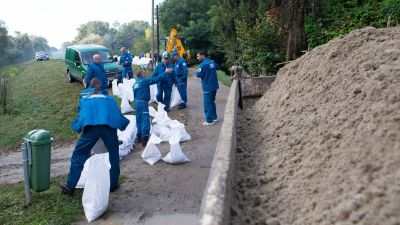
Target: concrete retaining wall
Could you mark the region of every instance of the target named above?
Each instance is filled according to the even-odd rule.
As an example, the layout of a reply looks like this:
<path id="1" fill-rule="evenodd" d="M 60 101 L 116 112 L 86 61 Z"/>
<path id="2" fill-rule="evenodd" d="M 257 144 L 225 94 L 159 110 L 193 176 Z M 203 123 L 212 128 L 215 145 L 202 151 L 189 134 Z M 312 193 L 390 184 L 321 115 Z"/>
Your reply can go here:
<path id="1" fill-rule="evenodd" d="M 216 151 L 214 157 L 211 170 L 205 192 L 203 197 L 200 215 L 200 225 L 226 225 L 230 223 L 231 214 L 230 213 L 231 208 L 232 174 L 234 163 L 234 152 L 236 148 L 236 121 L 238 106 L 239 94 L 238 85 L 238 81 L 234 80 L 231 86 L 229 96 L 226 105 L 224 119 L 221 129 Z"/>
<path id="2" fill-rule="evenodd" d="M 275 80 L 276 76 L 271 76 L 267 77 L 255 77 L 243 79 L 239 82 L 241 82 L 242 96 L 245 97 L 260 97 L 269 89 L 271 85 Z"/>
<path id="3" fill-rule="evenodd" d="M 230 224 L 231 216 L 232 186 L 235 157 L 236 143 L 236 130 L 237 114 L 239 99 L 239 81 L 234 80 L 231 86 L 229 96 L 226 105 L 224 119 L 221 129 L 217 146 L 207 184 L 203 198 L 199 218 L 200 218 L 199 225 L 226 225 Z M 245 79 L 241 80 L 242 97 L 260 97 L 267 91 L 277 76 L 272 77 L 254 78 Z"/>

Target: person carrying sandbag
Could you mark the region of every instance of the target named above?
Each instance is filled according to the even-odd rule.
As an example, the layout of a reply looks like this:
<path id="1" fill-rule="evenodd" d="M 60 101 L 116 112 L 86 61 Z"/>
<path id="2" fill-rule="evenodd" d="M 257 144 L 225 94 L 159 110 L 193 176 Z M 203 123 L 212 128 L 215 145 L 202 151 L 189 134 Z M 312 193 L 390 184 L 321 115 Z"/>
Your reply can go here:
<path id="1" fill-rule="evenodd" d="M 179 105 L 178 109 L 183 109 L 187 107 L 187 87 L 188 69 L 186 60 L 182 57 L 181 58 L 175 50 L 170 53 L 175 61 L 175 69 L 174 67 L 176 77 L 177 79 L 177 88 L 181 97 L 182 101 L 183 102 Z"/>
<path id="2" fill-rule="evenodd" d="M 119 142 L 117 134 L 117 129 L 123 131 L 129 125 L 129 120 L 122 115 L 113 97 L 111 96 L 99 93 L 97 94 L 91 94 L 90 90 L 85 90 L 86 94 L 80 100 L 78 110 L 79 114 L 70 127 L 76 132 L 82 132 L 80 137 L 72 154 L 70 169 L 66 183 L 61 183 L 60 187 L 63 193 L 71 195 L 73 194 L 82 172 L 84 165 L 90 154 L 90 152 L 100 137 L 102 139 L 109 153 L 109 160 L 111 165 L 110 174 L 110 191 L 113 192 L 119 187 L 118 181 L 120 172 L 119 157 Z"/>
<path id="3" fill-rule="evenodd" d="M 144 69 L 140 69 L 137 75 L 137 80 L 133 86 L 134 96 L 134 103 L 136 119 L 137 131 L 137 137 L 138 143 L 142 143 L 142 146 L 145 147 L 149 139 L 150 130 L 150 126 L 149 107 L 148 103 L 150 100 L 150 86 L 170 77 L 173 76 L 173 68 L 165 68 L 164 72 L 157 76 L 146 77 L 146 73 Z"/>

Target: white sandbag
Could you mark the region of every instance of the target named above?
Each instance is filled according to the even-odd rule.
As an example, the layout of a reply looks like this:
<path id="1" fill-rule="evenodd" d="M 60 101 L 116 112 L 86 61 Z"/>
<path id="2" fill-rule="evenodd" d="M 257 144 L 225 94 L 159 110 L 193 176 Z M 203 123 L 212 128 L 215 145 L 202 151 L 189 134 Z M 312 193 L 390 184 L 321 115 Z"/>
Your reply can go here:
<path id="1" fill-rule="evenodd" d="M 121 104 L 121 113 L 125 114 L 126 113 L 132 112 L 134 111 L 130 104 L 129 103 L 128 99 L 127 98 L 125 93 L 122 93 Z"/>
<path id="2" fill-rule="evenodd" d="M 180 132 L 179 128 L 173 128 L 172 131 L 172 135 L 169 141 L 170 145 L 170 151 L 162 160 L 167 163 L 174 164 L 180 164 L 185 163 L 190 161 L 182 151 L 182 150 L 179 144 L 180 138 Z"/>
<path id="3" fill-rule="evenodd" d="M 118 139 L 122 141 L 123 142 L 119 147 L 119 155 L 120 159 L 129 154 L 133 148 L 135 139 L 136 139 L 137 130 L 136 123 L 136 116 L 132 115 L 128 115 L 124 116 L 131 122 L 129 124 L 124 131 L 117 130 Z"/>
<path id="4" fill-rule="evenodd" d="M 176 86 L 177 85 L 173 85 L 172 89 L 170 105 L 170 108 L 180 105 L 182 102 L 183 104 L 183 102 L 180 95 L 178 90 Z"/>
<path id="5" fill-rule="evenodd" d="M 93 221 L 102 215 L 107 209 L 109 201 L 110 182 L 110 178 L 109 171 L 111 167 L 109 160 L 109 153 L 104 153 L 102 154 L 98 154 L 91 156 L 92 160 L 89 161 L 87 178 L 85 184 L 82 198 L 82 202 L 84 209 L 85 215 L 88 221 L 89 222 Z"/>
<path id="6" fill-rule="evenodd" d="M 169 141 L 172 135 L 172 132 L 170 128 L 166 126 L 159 126 L 159 138 L 160 138 L 162 142 L 166 142 Z"/>
<path id="7" fill-rule="evenodd" d="M 124 78 L 123 81 L 123 86 L 122 86 L 124 94 L 129 102 L 133 102 L 134 101 L 134 97 L 133 86 L 135 82 L 135 78 L 134 80 L 133 78 L 128 80 L 129 79 Z"/>
<path id="8" fill-rule="evenodd" d="M 157 112 L 154 108 L 155 107 L 150 106 L 148 107 L 149 109 L 149 115 L 154 118 L 155 117 Z"/>
<path id="9" fill-rule="evenodd" d="M 191 140 L 191 136 L 187 132 L 185 128 L 185 125 L 176 120 L 172 120 L 168 122 L 168 126 L 172 129 L 177 128 L 180 130 L 180 142 L 190 141 Z"/>
<path id="10" fill-rule="evenodd" d="M 157 102 L 157 100 L 156 96 L 158 92 L 157 87 L 157 85 L 156 84 L 150 85 L 150 97 L 151 95 L 149 103 L 156 102 Z"/>
<path id="11" fill-rule="evenodd" d="M 118 86 L 117 79 L 114 79 L 112 82 L 112 92 L 114 96 L 120 97 L 120 90 Z"/>
<path id="12" fill-rule="evenodd" d="M 80 178 L 77 184 L 76 188 L 84 188 L 88 174 L 89 167 L 88 167 L 93 159 L 93 157 L 91 157 L 85 162 L 84 166 L 83 170 L 82 170 Z M 91 151 L 92 154 L 98 154 L 107 153 L 108 151 L 102 139 L 100 137 Z"/>
<path id="13" fill-rule="evenodd" d="M 160 128 L 161 126 L 157 124 L 155 124 L 151 126 L 151 131 L 150 129 L 151 134 L 154 134 L 159 137 L 161 132 L 161 128 Z"/>
<path id="14" fill-rule="evenodd" d="M 156 144 L 157 144 L 161 143 L 161 139 L 159 139 L 156 135 L 152 134 L 141 156 L 144 160 L 146 162 L 152 165 L 158 162 L 161 158 L 161 153 L 157 147 Z"/>
<path id="15" fill-rule="evenodd" d="M 84 167 L 81 173 L 80 179 L 79 180 L 76 186 L 77 189 L 83 189 L 85 185 L 88 174 L 89 167 L 87 166 L 90 165 L 91 161 L 92 161 L 93 157 L 89 157 L 91 158 L 87 159 L 84 165 Z"/>
<path id="16" fill-rule="evenodd" d="M 164 109 L 165 105 L 159 102 L 157 112 L 152 122 L 155 123 L 156 123 L 162 126 L 167 126 L 168 122 L 172 120 L 168 117 L 168 116 L 167 112 Z"/>

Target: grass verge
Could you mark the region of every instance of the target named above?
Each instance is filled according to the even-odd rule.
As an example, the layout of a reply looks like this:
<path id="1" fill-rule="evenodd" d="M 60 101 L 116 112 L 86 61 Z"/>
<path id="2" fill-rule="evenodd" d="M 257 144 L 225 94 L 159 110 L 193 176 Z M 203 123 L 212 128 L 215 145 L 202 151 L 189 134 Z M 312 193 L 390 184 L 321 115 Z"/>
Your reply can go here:
<path id="1" fill-rule="evenodd" d="M 44 129 L 50 131 L 56 143 L 62 143 L 76 139 L 78 135 L 72 132 L 70 125 L 77 113 L 76 107 L 78 103 L 79 94 L 83 89 L 82 85 L 78 82 L 74 83 L 68 83 L 66 75 L 64 62 L 60 60 L 49 60 L 51 61 L 25 63 L 18 66 L 19 74 L 13 79 L 12 96 L 12 114 L 0 114 L 0 151 L 8 151 L 15 150 L 21 142 L 23 137 L 31 130 L 36 129 Z"/>
<path id="2" fill-rule="evenodd" d="M 52 182 L 49 190 L 40 193 L 32 192 L 32 203 L 27 206 L 25 205 L 24 188 L 23 184 L 12 185 L 8 186 L 2 186 L 0 189 L 0 224 L 8 225 L 19 224 L 43 224 L 66 225 L 78 220 L 83 219 L 84 214 L 81 200 L 83 191 L 80 189 L 75 191 L 74 196 L 69 196 L 62 194 L 58 186 L 58 185 L 61 180 L 57 179 Z"/>
<path id="3" fill-rule="evenodd" d="M 230 77 L 223 71 L 222 70 L 218 70 L 217 73 L 218 80 L 224 85 L 230 87 L 232 85 L 232 81 Z"/>

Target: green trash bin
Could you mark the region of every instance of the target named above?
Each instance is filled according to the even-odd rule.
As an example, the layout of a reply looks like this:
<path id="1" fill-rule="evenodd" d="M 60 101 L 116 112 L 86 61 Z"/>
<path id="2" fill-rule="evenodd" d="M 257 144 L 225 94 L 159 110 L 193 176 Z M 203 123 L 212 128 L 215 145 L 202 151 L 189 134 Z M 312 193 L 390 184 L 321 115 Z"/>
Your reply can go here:
<path id="1" fill-rule="evenodd" d="M 30 168 L 29 172 L 30 182 L 31 189 L 37 192 L 48 190 L 50 187 L 50 176 L 51 154 L 51 147 L 52 139 L 49 131 L 43 130 L 34 130 L 29 132 L 25 138 L 28 143 L 28 149 L 30 149 L 30 153 L 28 153 L 30 160 Z"/>

